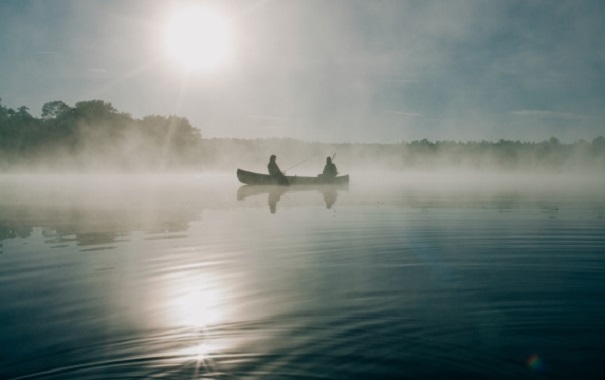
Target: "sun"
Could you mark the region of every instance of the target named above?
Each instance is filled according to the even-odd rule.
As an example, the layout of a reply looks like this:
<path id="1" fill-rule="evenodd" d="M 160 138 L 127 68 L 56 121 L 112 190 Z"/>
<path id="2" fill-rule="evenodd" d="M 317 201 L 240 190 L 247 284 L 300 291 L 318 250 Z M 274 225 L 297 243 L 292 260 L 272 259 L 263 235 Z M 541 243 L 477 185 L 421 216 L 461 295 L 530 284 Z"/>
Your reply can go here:
<path id="1" fill-rule="evenodd" d="M 230 51 L 231 35 L 228 20 L 221 14 L 209 8 L 199 7 L 180 8 L 172 13 L 167 22 L 164 31 L 164 41 L 166 53 L 171 60 L 187 69 L 216 69 L 225 63 Z"/>

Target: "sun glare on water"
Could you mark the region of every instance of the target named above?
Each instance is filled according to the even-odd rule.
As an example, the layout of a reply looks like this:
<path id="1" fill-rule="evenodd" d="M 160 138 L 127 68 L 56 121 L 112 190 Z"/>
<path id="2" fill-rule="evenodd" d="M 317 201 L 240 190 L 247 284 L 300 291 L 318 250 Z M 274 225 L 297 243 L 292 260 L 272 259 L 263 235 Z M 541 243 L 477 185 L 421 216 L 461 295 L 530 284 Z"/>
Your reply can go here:
<path id="1" fill-rule="evenodd" d="M 190 70 L 199 69 L 206 70 L 219 68 L 225 63 L 230 50 L 231 38 L 228 20 L 221 14 L 211 9 L 202 7 L 190 7 L 177 10 L 170 15 L 164 30 L 164 42 L 167 54 L 174 62 L 183 67 Z"/>

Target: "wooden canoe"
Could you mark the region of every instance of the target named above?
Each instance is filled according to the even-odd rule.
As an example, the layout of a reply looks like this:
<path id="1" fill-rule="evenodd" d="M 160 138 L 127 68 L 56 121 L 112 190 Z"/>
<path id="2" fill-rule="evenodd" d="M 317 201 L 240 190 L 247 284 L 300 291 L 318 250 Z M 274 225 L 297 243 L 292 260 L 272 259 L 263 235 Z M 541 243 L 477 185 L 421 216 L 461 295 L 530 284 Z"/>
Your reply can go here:
<path id="1" fill-rule="evenodd" d="M 349 183 L 349 175 L 341 175 L 328 180 L 319 176 L 315 177 L 297 176 L 286 176 L 289 184 L 298 186 L 301 185 L 305 186 L 310 185 L 344 185 Z M 279 185 L 278 180 L 267 174 L 264 174 L 247 171 L 241 169 L 237 169 L 237 177 L 240 182 L 250 185 Z"/>

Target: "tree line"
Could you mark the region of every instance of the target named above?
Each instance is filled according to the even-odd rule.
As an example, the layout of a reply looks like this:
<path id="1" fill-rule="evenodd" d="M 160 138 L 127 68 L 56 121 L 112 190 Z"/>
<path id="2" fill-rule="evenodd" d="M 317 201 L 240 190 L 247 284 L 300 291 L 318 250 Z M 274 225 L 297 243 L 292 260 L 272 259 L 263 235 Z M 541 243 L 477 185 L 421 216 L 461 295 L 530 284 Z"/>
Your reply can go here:
<path id="1" fill-rule="evenodd" d="M 396 171 L 417 170 L 465 169 L 488 170 L 505 170 L 509 171 L 530 170 L 562 171 L 573 170 L 605 170 L 605 137 L 597 137 L 590 142 L 582 140 L 567 144 L 554 137 L 542 142 L 526 142 L 506 140 L 492 141 L 439 141 L 433 142 L 426 139 L 414 141 L 384 144 L 376 143 L 369 144 L 341 143 L 330 144 L 305 142 L 293 139 L 206 139 L 202 142 L 204 161 L 214 168 L 229 169 L 246 165 L 253 170 L 266 170 L 269 154 L 277 154 L 280 168 L 284 169 L 310 158 L 288 174 L 316 174 L 322 171 L 326 156 L 334 156 L 339 170 L 391 170 Z M 230 152 L 221 156 L 220 152 Z"/>
<path id="2" fill-rule="evenodd" d="M 0 104 L 0 171 L 36 169 L 69 170 L 170 170 L 174 169 L 219 170 L 232 170 L 238 167 L 265 171 L 269 155 L 277 154 L 282 170 L 312 157 L 313 159 L 295 169 L 297 173 L 320 172 L 326 156 L 337 155 L 336 160 L 340 168 L 356 169 L 419 170 L 452 168 L 523 170 L 543 169 L 548 170 L 605 169 L 605 137 L 597 137 L 591 141 L 579 140 L 573 143 L 563 143 L 554 137 L 542 142 L 527 142 L 507 140 L 491 141 L 438 141 L 420 140 L 387 144 L 307 142 L 288 138 L 250 139 L 217 138 L 203 139 L 200 130 L 183 117 L 151 115 L 138 120 L 127 113 L 117 111 L 110 103 L 100 100 L 79 101 L 72 107 L 61 101 L 52 101 L 44 104 L 39 118 L 31 115 L 25 105 L 14 110 Z"/>
<path id="3" fill-rule="evenodd" d="M 6 107 L 0 103 L 0 170 L 17 167 L 24 168 L 61 168 L 71 170 L 86 169 L 156 169 L 186 166 L 199 161 L 201 136 L 199 129 L 193 127 L 186 118 L 175 116 L 163 116 L 153 115 L 138 119 L 133 118 L 130 114 L 117 111 L 110 103 L 100 100 L 78 101 L 73 108 L 62 101 L 53 101 L 44 103 L 40 119 L 31 115 L 27 107 L 23 106 L 15 110 Z"/>

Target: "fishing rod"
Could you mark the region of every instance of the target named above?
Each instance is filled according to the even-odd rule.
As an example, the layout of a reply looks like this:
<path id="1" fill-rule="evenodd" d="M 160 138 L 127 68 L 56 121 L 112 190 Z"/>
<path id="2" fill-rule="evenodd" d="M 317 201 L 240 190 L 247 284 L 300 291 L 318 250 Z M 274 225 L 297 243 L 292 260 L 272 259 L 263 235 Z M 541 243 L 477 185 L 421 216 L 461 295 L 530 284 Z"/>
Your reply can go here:
<path id="1" fill-rule="evenodd" d="M 302 161 L 298 163 L 293 166 L 289 167 L 289 168 L 284 170 L 284 172 L 285 172 L 296 167 L 309 160 L 312 158 L 313 158 L 320 154 L 318 153 L 310 157 L 309 157 Z"/>

